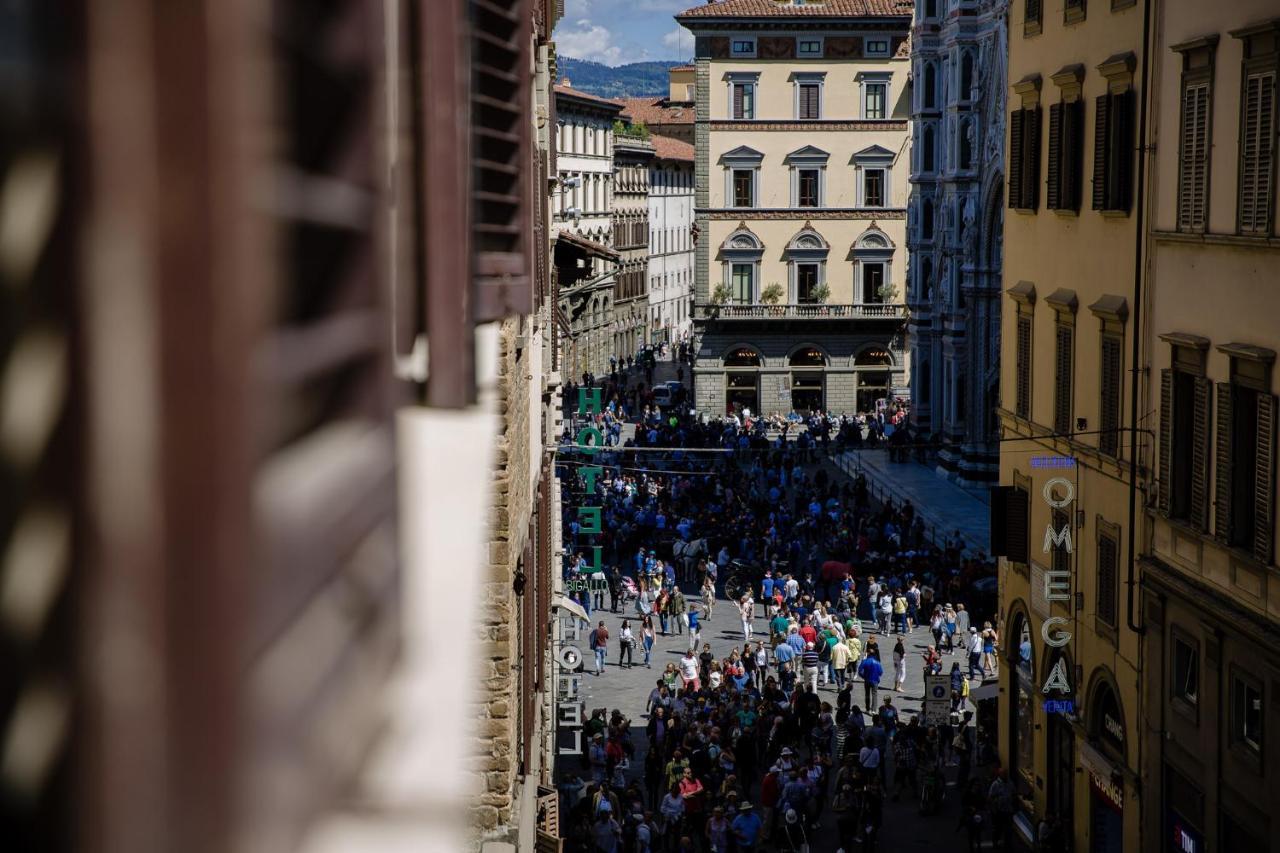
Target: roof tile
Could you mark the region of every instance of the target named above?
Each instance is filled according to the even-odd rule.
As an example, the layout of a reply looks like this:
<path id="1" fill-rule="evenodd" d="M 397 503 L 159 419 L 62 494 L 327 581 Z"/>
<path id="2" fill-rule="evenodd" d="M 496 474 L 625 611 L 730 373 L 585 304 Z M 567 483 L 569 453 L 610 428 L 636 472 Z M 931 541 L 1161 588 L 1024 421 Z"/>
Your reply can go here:
<path id="1" fill-rule="evenodd" d="M 677 19 L 736 17 L 892 17 L 911 16 L 914 3 L 910 0 L 809 0 L 799 6 L 785 0 L 720 0 L 690 8 L 676 15 Z"/>

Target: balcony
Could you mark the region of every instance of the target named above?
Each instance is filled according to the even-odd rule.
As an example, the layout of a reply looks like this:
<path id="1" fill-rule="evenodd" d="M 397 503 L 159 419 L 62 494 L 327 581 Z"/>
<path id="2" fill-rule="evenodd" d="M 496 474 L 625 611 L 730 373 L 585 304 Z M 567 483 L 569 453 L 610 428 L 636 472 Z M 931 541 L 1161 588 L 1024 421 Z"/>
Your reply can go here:
<path id="1" fill-rule="evenodd" d="M 850 319 L 900 320 L 906 317 L 906 306 L 902 304 L 873 303 L 869 304 L 837 304 L 815 303 L 791 304 L 719 304 L 705 303 L 698 306 L 703 316 L 723 320 L 813 319 L 817 320 Z"/>

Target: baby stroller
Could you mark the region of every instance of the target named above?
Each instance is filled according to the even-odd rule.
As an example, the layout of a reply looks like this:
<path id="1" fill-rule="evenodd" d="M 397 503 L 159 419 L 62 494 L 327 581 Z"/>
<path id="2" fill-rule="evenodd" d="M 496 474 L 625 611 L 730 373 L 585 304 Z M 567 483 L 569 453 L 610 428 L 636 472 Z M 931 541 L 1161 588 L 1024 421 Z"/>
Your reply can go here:
<path id="1" fill-rule="evenodd" d="M 622 576 L 620 582 L 620 594 L 623 604 L 638 599 L 639 595 L 639 590 L 635 581 L 629 576 Z"/>

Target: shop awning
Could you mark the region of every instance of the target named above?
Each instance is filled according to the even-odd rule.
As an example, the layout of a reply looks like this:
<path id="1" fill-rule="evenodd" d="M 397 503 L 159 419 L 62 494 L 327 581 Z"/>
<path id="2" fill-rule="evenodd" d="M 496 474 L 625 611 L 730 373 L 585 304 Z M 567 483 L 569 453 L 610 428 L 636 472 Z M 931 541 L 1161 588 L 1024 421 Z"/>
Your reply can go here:
<path id="1" fill-rule="evenodd" d="M 557 595 L 553 601 L 553 606 L 567 611 L 575 615 L 581 620 L 588 623 L 590 620 L 588 615 L 581 605 L 569 598 L 563 595 Z"/>

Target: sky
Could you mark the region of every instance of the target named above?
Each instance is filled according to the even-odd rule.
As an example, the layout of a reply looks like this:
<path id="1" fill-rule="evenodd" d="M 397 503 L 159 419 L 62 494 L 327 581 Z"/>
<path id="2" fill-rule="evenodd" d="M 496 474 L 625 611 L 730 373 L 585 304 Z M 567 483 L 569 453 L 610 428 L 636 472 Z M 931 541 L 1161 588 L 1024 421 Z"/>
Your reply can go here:
<path id="1" fill-rule="evenodd" d="M 688 31 L 676 24 L 673 14 L 701 3 L 706 0 L 566 0 L 564 18 L 557 24 L 553 36 L 558 54 L 578 59 L 597 61 L 612 66 L 641 61 L 662 60 L 689 60 L 693 52 L 693 39 Z"/>

